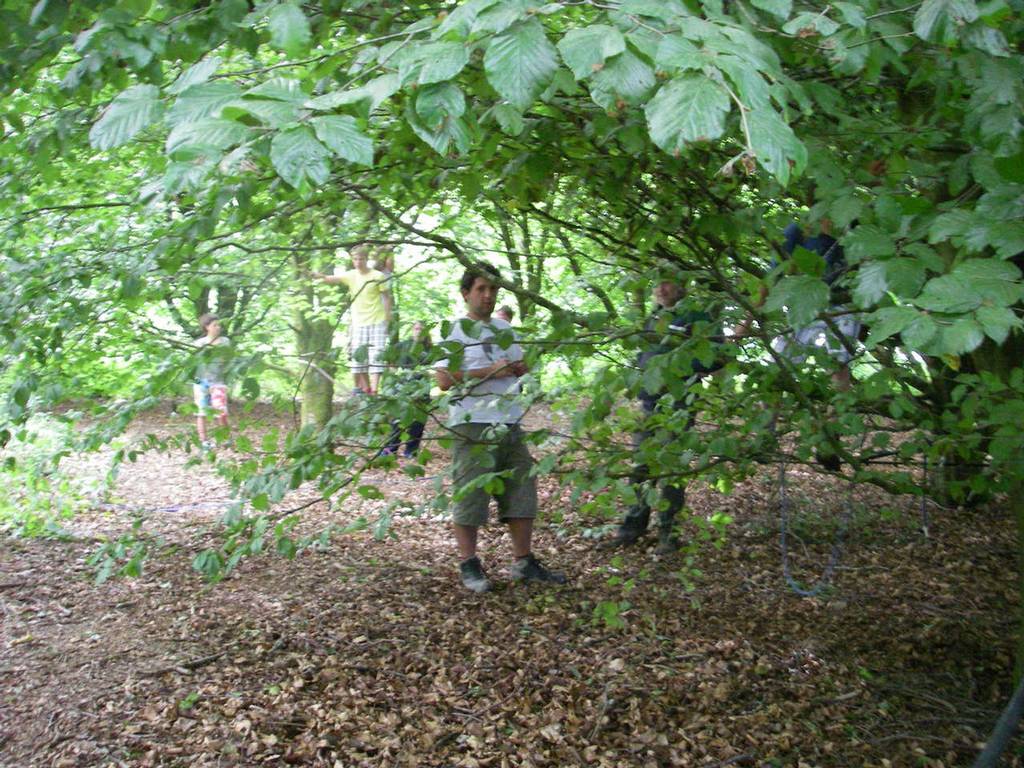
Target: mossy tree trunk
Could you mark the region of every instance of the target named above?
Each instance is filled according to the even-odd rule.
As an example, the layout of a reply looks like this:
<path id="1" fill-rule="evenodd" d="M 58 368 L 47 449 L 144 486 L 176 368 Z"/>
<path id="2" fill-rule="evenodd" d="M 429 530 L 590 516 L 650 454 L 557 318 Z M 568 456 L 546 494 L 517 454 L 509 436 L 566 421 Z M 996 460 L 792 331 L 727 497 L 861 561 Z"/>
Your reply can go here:
<path id="1" fill-rule="evenodd" d="M 324 427 L 333 415 L 334 381 L 337 368 L 335 352 L 333 348 L 334 322 L 323 312 L 313 283 L 307 275 L 308 263 L 297 258 L 296 263 L 297 282 L 299 286 L 299 300 L 294 311 L 293 326 L 296 337 L 296 348 L 300 364 L 300 384 L 301 410 L 300 417 L 302 426 L 313 425 L 319 428 Z"/>

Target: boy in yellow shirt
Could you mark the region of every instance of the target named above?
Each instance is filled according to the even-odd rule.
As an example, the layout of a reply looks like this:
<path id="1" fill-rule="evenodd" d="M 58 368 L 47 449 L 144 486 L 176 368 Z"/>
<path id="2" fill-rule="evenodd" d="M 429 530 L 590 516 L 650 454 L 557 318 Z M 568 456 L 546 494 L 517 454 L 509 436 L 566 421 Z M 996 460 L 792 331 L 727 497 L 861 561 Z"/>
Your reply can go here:
<path id="1" fill-rule="evenodd" d="M 385 367 L 381 359 L 388 340 L 388 329 L 392 315 L 392 297 L 388 283 L 388 275 L 368 267 L 368 247 L 358 246 L 351 251 L 353 268 L 339 275 L 326 275 L 314 272 L 311 276 L 325 283 L 345 285 L 351 296 L 351 317 L 349 347 L 351 360 L 350 367 L 356 387 L 368 394 L 375 394 L 379 391 L 380 379 Z M 356 361 L 357 351 L 366 348 L 366 361 Z"/>

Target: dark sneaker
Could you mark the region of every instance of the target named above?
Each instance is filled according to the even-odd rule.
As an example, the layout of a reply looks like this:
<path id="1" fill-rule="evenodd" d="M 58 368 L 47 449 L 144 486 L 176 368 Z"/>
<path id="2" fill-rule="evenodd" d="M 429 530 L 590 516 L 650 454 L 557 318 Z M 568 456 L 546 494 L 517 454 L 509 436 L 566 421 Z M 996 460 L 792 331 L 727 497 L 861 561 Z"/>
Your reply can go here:
<path id="1" fill-rule="evenodd" d="M 839 457 L 832 453 L 827 453 L 819 451 L 815 456 L 816 461 L 825 469 L 832 472 L 839 472 L 842 468 L 842 462 Z"/>
<path id="2" fill-rule="evenodd" d="M 672 554 L 679 550 L 680 544 L 678 537 L 670 535 L 659 536 L 659 541 L 653 552 L 657 555 L 664 556 Z"/>
<path id="3" fill-rule="evenodd" d="M 491 584 L 484 573 L 480 559 L 475 556 L 464 561 L 459 565 L 461 581 L 465 587 L 471 591 L 478 593 L 486 592 L 490 590 Z"/>
<path id="4" fill-rule="evenodd" d="M 551 571 L 544 567 L 532 553 L 524 557 L 520 558 L 510 567 L 511 580 L 527 582 L 532 581 L 564 584 L 567 580 L 564 574 Z"/>
<path id="5" fill-rule="evenodd" d="M 634 545 L 641 539 L 643 534 L 636 530 L 619 527 L 611 538 L 600 541 L 597 548 L 608 550 L 627 547 Z"/>

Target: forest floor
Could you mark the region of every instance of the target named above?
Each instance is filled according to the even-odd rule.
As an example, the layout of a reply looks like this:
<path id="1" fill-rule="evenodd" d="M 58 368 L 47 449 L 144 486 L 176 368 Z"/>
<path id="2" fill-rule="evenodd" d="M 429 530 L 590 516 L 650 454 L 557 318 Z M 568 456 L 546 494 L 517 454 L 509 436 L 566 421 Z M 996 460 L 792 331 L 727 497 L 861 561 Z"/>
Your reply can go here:
<path id="1" fill-rule="evenodd" d="M 121 470 L 113 498 L 124 503 L 80 513 L 66 522 L 67 540 L 5 538 L 0 547 L 0 766 L 218 766 L 241 765 L 390 766 L 959 766 L 971 763 L 1009 695 L 1017 581 L 1013 522 L 1001 507 L 971 512 L 931 508 L 929 536 L 922 533 L 919 502 L 859 488 L 853 501 L 857 512 L 831 586 L 817 598 L 799 598 L 784 582 L 769 470 L 723 497 L 705 486 L 692 487 L 687 502 L 698 518 L 723 510 L 734 518 L 723 547 L 705 546 L 692 553 L 701 572 L 686 589 L 678 574 L 686 565 L 683 553 L 660 560 L 643 545 L 616 556 L 595 549 L 589 530 L 603 522 L 583 519 L 550 477 L 541 482 L 542 512 L 561 511 L 560 522 L 541 522 L 535 544 L 541 559 L 570 576 L 566 587 L 510 585 L 506 577 L 508 538 L 497 526 L 482 533 L 481 550 L 497 586 L 491 594 L 471 595 L 459 586 L 449 528 L 441 518 L 400 516 L 383 542 L 365 531 L 332 538 L 328 548 L 307 549 L 290 561 L 272 553 L 248 558 L 220 584 L 208 585 L 189 565 L 196 551 L 218 544 L 218 523 L 231 491 L 210 462 L 189 466 L 185 452 L 144 454 Z M 790 474 L 819 512 L 794 504 L 794 573 L 812 582 L 825 566 L 846 492 L 843 482 L 797 468 Z M 164 542 L 139 577 L 97 583 L 87 559 L 103 536 L 119 537 L 141 513 L 141 531 Z M 304 531 L 349 523 L 384 502 L 368 501 L 337 510 L 318 502 L 302 511 Z M 423 500 L 431 483 L 378 469 L 370 473 L 389 497 Z M 153 412 L 132 427 L 132 434 L 179 432 L 187 424 L 166 412 Z M 101 454 L 67 459 L 76 472 L 103 474 L 110 458 Z M 300 488 L 287 502 L 313 500 L 313 491 Z M 444 471 L 445 458 L 429 463 L 428 475 Z M 1022 765 L 1018 744 L 1005 765 Z M 264 424 L 287 419 L 266 412 Z"/>

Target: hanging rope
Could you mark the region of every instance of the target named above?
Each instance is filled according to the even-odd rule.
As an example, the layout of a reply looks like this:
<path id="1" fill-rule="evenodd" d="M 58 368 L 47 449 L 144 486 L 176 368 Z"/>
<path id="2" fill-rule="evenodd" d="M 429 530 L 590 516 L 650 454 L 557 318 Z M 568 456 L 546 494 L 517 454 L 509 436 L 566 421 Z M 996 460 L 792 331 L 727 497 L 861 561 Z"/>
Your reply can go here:
<path id="1" fill-rule="evenodd" d="M 920 499 L 920 506 L 921 528 L 925 538 L 930 538 L 930 519 L 927 501 L 931 487 L 928 457 L 926 453 L 923 458 L 923 481 L 922 485 L 923 489 Z"/>
<path id="2" fill-rule="evenodd" d="M 156 507 L 145 507 L 135 504 L 130 504 L 107 502 L 99 502 L 93 505 L 93 508 L 109 511 L 133 511 L 149 513 L 155 513 L 176 512 L 194 509 L 217 508 L 233 500 L 226 498 L 224 499 L 206 500 L 201 502 L 185 503 Z"/>
<path id="3" fill-rule="evenodd" d="M 780 529 L 780 541 L 782 553 L 784 578 L 788 586 L 797 594 L 803 597 L 817 597 L 830 583 L 843 549 L 853 510 L 852 497 L 853 482 L 851 480 L 847 490 L 845 510 L 828 561 L 820 578 L 810 589 L 803 587 L 792 575 L 789 559 L 788 542 L 788 534 L 789 502 L 787 494 L 786 465 L 784 459 L 780 464 L 778 485 L 779 489 Z"/>

